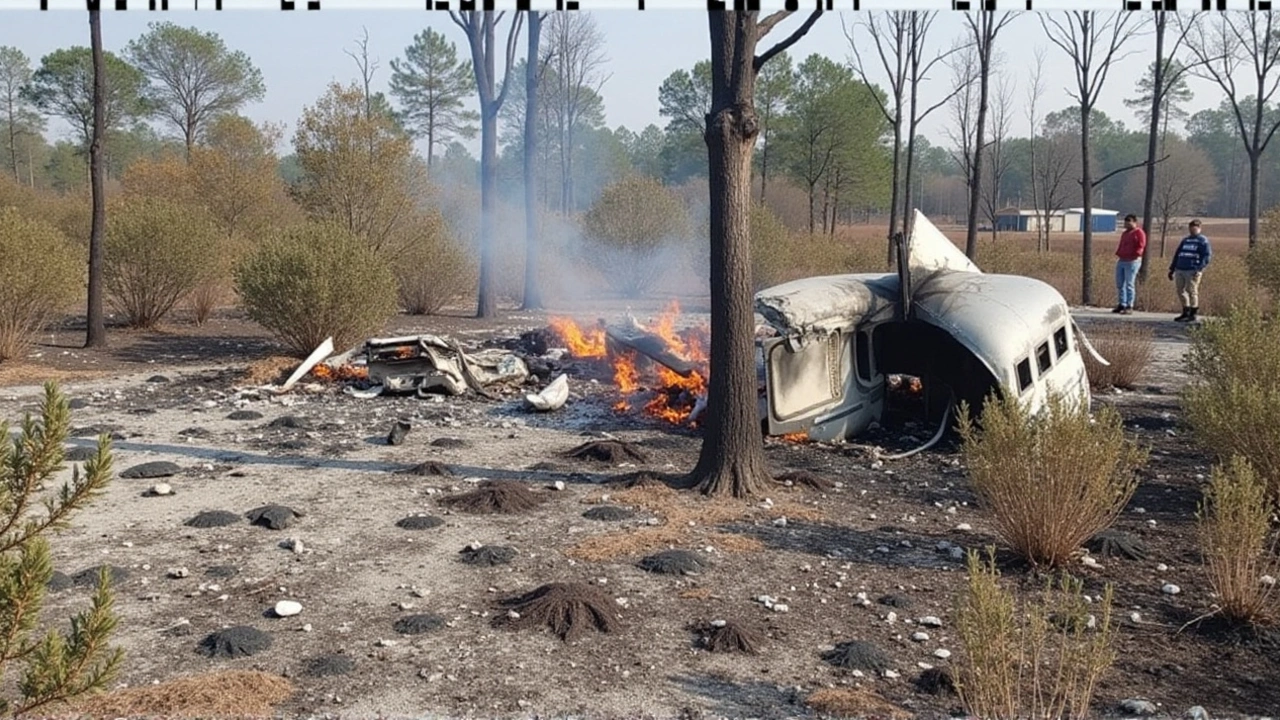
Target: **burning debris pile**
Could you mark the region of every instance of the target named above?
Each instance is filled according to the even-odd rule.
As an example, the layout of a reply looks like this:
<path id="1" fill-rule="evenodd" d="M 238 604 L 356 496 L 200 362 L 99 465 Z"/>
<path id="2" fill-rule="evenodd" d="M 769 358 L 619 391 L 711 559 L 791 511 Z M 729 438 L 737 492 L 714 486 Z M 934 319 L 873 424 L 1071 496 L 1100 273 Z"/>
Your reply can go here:
<path id="1" fill-rule="evenodd" d="M 645 414 L 678 425 L 694 425 L 705 408 L 707 390 L 709 334 L 706 328 L 675 329 L 680 314 L 679 305 L 674 303 L 647 327 L 629 316 L 626 327 L 609 327 L 603 321 L 585 328 L 568 318 L 553 318 L 549 325 L 572 358 L 606 362 L 611 367 L 614 386 L 623 397 L 613 405 L 616 412 L 624 413 L 638 408 Z"/>
<path id="2" fill-rule="evenodd" d="M 525 332 L 517 338 L 488 341 L 475 350 L 464 350 L 456 340 L 432 335 L 369 339 L 361 345 L 334 356 L 331 340 L 321 345 L 276 392 L 286 392 L 302 377 L 309 377 L 313 391 L 336 383 L 348 395 L 364 399 L 384 394 L 442 395 L 459 396 L 472 392 L 490 400 L 522 392 L 526 409 L 546 413 L 561 408 L 570 398 L 569 376 L 607 375 L 619 397 L 612 407 L 618 413 L 637 412 L 675 425 L 695 426 L 706 405 L 709 335 L 706 327 L 677 330 L 680 308 L 675 302 L 647 326 L 628 315 L 625 323 L 611 327 L 602 320 L 586 328 L 567 318 L 552 318 L 548 327 Z"/>

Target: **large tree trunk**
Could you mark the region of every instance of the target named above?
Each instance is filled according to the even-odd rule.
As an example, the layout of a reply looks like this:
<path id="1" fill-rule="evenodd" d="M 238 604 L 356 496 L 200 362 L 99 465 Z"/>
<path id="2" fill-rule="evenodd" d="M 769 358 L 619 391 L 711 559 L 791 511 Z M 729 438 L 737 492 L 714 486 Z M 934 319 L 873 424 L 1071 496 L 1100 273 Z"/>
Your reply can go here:
<path id="1" fill-rule="evenodd" d="M 1093 197 L 1093 188 L 1090 157 L 1089 126 L 1090 109 L 1082 105 L 1081 110 L 1082 196 L 1083 216 L 1081 221 L 1083 232 L 1082 255 L 1082 287 L 1081 304 L 1087 306 L 1092 303 L 1092 246 L 1093 224 L 1092 219 Z"/>
<path id="2" fill-rule="evenodd" d="M 1139 283 L 1145 283 L 1149 276 L 1149 259 L 1151 248 L 1152 215 L 1154 204 L 1156 173 L 1156 163 L 1159 143 L 1158 133 L 1161 128 L 1165 63 L 1163 53 L 1165 31 L 1167 18 L 1164 11 L 1157 13 L 1155 22 L 1156 62 L 1153 75 L 1151 113 L 1148 142 L 1142 220 L 1143 231 L 1148 240 L 1143 252 L 1138 277 Z"/>
<path id="3" fill-rule="evenodd" d="M 104 62 L 99 10 L 89 12 L 94 81 L 93 106 L 93 129 L 89 147 L 92 215 L 89 245 L 89 258 L 86 347 L 105 347 L 107 343 L 103 303 L 103 277 L 105 217 L 103 139 L 105 132 L 105 105 L 106 95 Z"/>
<path id="4" fill-rule="evenodd" d="M 11 101 L 8 110 L 8 141 L 13 173 L 15 181 L 20 184 L 20 177 L 16 144 L 17 129 L 16 128 L 14 107 L 13 109 Z"/>
<path id="5" fill-rule="evenodd" d="M 748 12 L 709 12 L 713 94 L 705 135 L 709 160 L 711 328 L 710 367 L 714 369 L 709 379 L 707 418 L 700 455 L 691 477 L 706 494 L 743 497 L 764 492 L 769 481 L 758 414 L 754 342 L 749 225 L 751 153 L 759 128 L 754 106 L 754 54 L 757 37 L 756 14 Z"/>
<path id="6" fill-rule="evenodd" d="M 966 246 L 966 255 L 971 260 L 976 260 L 978 232 L 977 226 L 979 206 L 981 202 L 982 174 L 985 134 L 985 126 L 988 107 L 991 48 L 993 40 L 989 33 L 989 23 L 994 22 L 994 18 L 984 13 L 977 22 L 982 44 L 979 48 L 979 104 L 977 114 L 971 172 L 969 205 L 967 213 Z"/>
<path id="7" fill-rule="evenodd" d="M 526 63 L 526 106 L 525 110 L 523 167 L 526 234 L 526 254 L 523 302 L 522 306 L 524 310 L 541 309 L 544 305 L 540 286 L 539 269 L 537 211 L 535 179 L 537 136 L 539 50 L 542 13 L 530 12 L 528 18 L 528 47 Z"/>

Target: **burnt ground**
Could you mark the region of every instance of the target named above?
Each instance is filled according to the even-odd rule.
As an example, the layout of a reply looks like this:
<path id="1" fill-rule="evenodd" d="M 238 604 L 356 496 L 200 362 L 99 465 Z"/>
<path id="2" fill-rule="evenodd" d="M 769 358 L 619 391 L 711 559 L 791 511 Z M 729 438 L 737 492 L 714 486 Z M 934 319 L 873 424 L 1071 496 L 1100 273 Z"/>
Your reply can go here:
<path id="1" fill-rule="evenodd" d="M 147 461 L 174 461 L 180 472 L 164 479 L 119 479 L 53 541 L 55 568 L 70 575 L 104 563 L 129 571 L 117 585 L 118 643 L 129 653 L 119 682 L 133 686 L 223 668 L 258 669 L 287 676 L 298 690 L 280 710 L 287 715 L 404 716 L 426 712 L 451 716 L 716 717 L 782 718 L 810 715 L 802 699 L 823 687 L 862 686 L 921 718 L 945 717 L 958 708 L 955 696 L 924 694 L 914 683 L 926 666 L 945 667 L 935 650 L 958 650 L 951 623 L 964 569 L 939 543 L 969 548 L 996 542 L 989 522 L 969 491 L 953 444 L 880 466 L 867 453 L 870 442 L 903 449 L 933 428 L 894 428 L 846 445 L 801 445 L 769 439 L 765 451 L 775 473 L 804 469 L 836 483 L 829 491 L 784 487 L 750 503 L 708 502 L 691 493 L 611 482 L 640 470 L 675 472 L 691 469 L 699 448 L 698 434 L 647 418 L 616 415 L 606 373 L 579 365 L 568 407 L 542 416 L 522 410 L 517 389 L 500 398 L 352 398 L 331 385 L 263 399 L 239 393 L 249 363 L 279 352 L 258 328 L 230 314 L 199 328 L 180 326 L 164 334 L 113 334 L 113 348 L 100 353 L 76 350 L 74 327 L 47 338 L 28 363 L 0 368 L 0 417 L 14 419 L 39 398 L 35 381 L 55 375 L 78 402 L 73 425 L 116 432 L 116 472 Z M 1087 330 L 1109 322 L 1149 322 L 1159 328 L 1157 356 L 1139 392 L 1097 393 L 1096 402 L 1116 405 L 1134 438 L 1153 450 L 1139 490 L 1116 526 L 1146 542 L 1147 559 L 1103 558 L 1101 568 L 1073 567 L 1091 595 L 1113 582 L 1120 628 L 1118 661 L 1100 683 L 1094 713 L 1113 716 L 1124 699 L 1144 697 L 1175 718 L 1199 704 L 1216 717 L 1260 716 L 1280 709 L 1274 644 L 1192 622 L 1213 604 L 1195 550 L 1193 514 L 1209 461 L 1178 425 L 1179 360 L 1186 332 L 1160 315 L 1121 318 L 1084 310 L 1079 321 Z M 620 629 L 564 642 L 547 632 L 493 626 L 500 600 L 554 582 L 590 582 L 615 600 Z M 468 514 L 439 502 L 487 479 L 525 481 L 543 502 L 522 514 Z M 545 316 L 511 314 L 489 323 L 463 318 L 400 319 L 386 334 L 433 331 L 471 343 L 545 325 Z M 756 629 L 762 640 L 756 656 L 712 654 L 700 648 L 692 626 L 720 618 Z M 246 512 L 272 503 L 300 511 L 283 531 L 248 524 L 196 529 L 183 523 L 201 511 Z M 209 659 L 198 646 L 209 633 L 243 624 L 268 632 L 273 643 L 253 656 Z M 849 640 L 868 641 L 885 654 L 896 678 L 833 667 L 822 654 Z M 635 445 L 649 460 L 612 464 L 564 458 L 562 453 L 604 433 Z M 690 549 L 708 562 L 696 574 L 649 574 L 636 565 L 642 557 L 667 548 Z M 49 595 L 48 619 L 60 621 L 87 603 L 88 588 L 74 586 Z M 459 551 L 473 543 L 517 549 L 507 563 L 466 565 Z M 635 516 L 609 522 L 582 517 L 584 511 L 601 504 L 631 508 Z M 420 634 L 401 634 L 402 618 L 425 614 L 437 617 Z M 384 443 L 389 429 L 403 416 L 413 427 L 399 447 Z M 302 614 L 279 619 L 269 610 L 282 598 L 302 603 Z M 925 643 L 910 640 L 924 615 L 942 619 Z M 399 473 L 427 460 L 448 468 L 452 476 Z M 336 655 L 348 657 L 341 674 L 312 671 Z M 396 522 L 416 514 L 444 520 L 408 530 Z M 1037 584 L 1012 565 L 1005 575 L 1023 588 Z M 157 481 L 172 484 L 173 496 L 143 496 Z M 261 419 L 228 420 L 234 410 L 257 410 Z M 1178 596 L 1161 593 L 1165 582 L 1181 586 Z"/>

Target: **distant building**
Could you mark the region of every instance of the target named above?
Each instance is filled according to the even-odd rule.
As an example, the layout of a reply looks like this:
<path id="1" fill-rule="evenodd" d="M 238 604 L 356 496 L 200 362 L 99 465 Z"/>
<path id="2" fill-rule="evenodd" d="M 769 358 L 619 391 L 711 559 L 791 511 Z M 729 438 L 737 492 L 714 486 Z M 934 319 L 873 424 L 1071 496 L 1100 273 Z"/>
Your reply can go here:
<path id="1" fill-rule="evenodd" d="M 1070 208 L 1050 212 L 1046 221 L 1043 211 L 1009 207 L 998 212 L 996 218 L 996 230 L 1011 232 L 1035 232 L 1046 224 L 1049 232 L 1083 232 L 1083 208 Z M 1099 208 L 1094 208 L 1092 212 L 1094 232 L 1117 232 L 1119 211 Z"/>

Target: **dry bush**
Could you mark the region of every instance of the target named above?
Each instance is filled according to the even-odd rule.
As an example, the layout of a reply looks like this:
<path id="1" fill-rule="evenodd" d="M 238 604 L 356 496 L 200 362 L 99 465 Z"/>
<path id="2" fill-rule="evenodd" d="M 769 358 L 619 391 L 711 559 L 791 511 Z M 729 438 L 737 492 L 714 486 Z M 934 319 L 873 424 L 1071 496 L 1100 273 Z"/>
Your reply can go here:
<path id="1" fill-rule="evenodd" d="M 690 233 L 690 221 L 683 204 L 678 196 L 655 179 L 637 176 L 624 179 L 605 188 L 601 195 L 583 216 L 582 223 L 587 263 L 606 275 L 611 286 L 629 297 L 636 297 L 651 289 L 667 269 L 662 259 L 665 250 Z"/>
<path id="2" fill-rule="evenodd" d="M 1222 318 L 1207 321 L 1191 330 L 1192 343 L 1186 361 L 1191 380 L 1183 392 L 1184 421 L 1192 428 L 1194 438 L 1206 449 L 1224 460 L 1238 454 L 1265 480 L 1272 497 L 1280 497 L 1280 333 L 1280 322 L 1263 314 L 1257 306 L 1245 304 L 1234 308 Z"/>
<path id="3" fill-rule="evenodd" d="M 117 204 L 109 215 L 105 241 L 104 283 L 108 299 L 125 317 L 130 326 L 148 328 L 156 326 L 175 305 L 203 281 L 214 274 L 220 255 L 219 239 L 210 217 L 201 208 L 153 198 L 131 198 Z"/>
<path id="4" fill-rule="evenodd" d="M 815 691 L 805 698 L 805 704 L 822 715 L 855 718 L 875 718 L 879 720 L 911 720 L 913 714 L 895 705 L 868 689 L 856 688 L 824 688 Z"/>
<path id="5" fill-rule="evenodd" d="M 1264 584 L 1262 577 L 1279 575 L 1274 541 L 1269 541 L 1274 504 L 1268 495 L 1266 485 L 1241 456 L 1232 456 L 1227 465 L 1215 467 L 1197 515 L 1199 540 L 1207 576 L 1217 596 L 1221 614 L 1230 620 L 1252 624 L 1272 624 L 1276 619 L 1276 606 L 1271 596 L 1275 583 Z"/>
<path id="6" fill-rule="evenodd" d="M 792 254 L 792 244 L 790 234 L 785 226 L 766 206 L 757 203 L 752 205 L 750 215 L 752 278 L 753 289 L 757 291 L 793 279 L 796 266 L 796 259 Z"/>
<path id="7" fill-rule="evenodd" d="M 1096 361 L 1090 353 L 1082 354 L 1091 386 L 1096 389 L 1115 388 L 1132 389 L 1149 368 L 1154 348 L 1152 328 L 1133 323 L 1123 323 L 1091 332 L 1089 338 L 1094 347 L 1110 364 L 1105 366 Z"/>
<path id="8" fill-rule="evenodd" d="M 999 537 L 1034 565 L 1061 566 L 1089 538 L 1111 525 L 1138 486 L 1135 470 L 1145 462 L 1146 453 L 1124 438 L 1122 420 L 1114 408 L 1105 407 L 1092 418 L 1082 397 L 1075 402 L 1060 395 L 1051 395 L 1041 413 L 1031 417 L 1016 397 L 989 397 L 983 407 L 980 432 L 970 418 L 968 405 L 962 405 L 958 420 L 965 459 L 973 487 L 991 513 Z"/>
<path id="9" fill-rule="evenodd" d="M 605 633 L 614 632 L 621 627 L 615 610 L 616 604 L 611 596 L 595 586 L 584 583 L 548 583 L 526 594 L 502 599 L 498 604 L 505 612 L 495 617 L 492 624 L 517 628 L 545 626 L 564 641 L 574 640 L 590 629 Z"/>
<path id="10" fill-rule="evenodd" d="M 103 694 L 77 706 L 75 711 L 94 717 L 166 717 L 170 718 L 247 717 L 272 717 L 276 707 L 290 697 L 294 691 L 292 684 L 282 677 L 258 671 L 231 670 L 185 677 L 158 684 L 122 689 Z"/>
<path id="11" fill-rule="evenodd" d="M 255 385 L 276 384 L 282 384 L 298 366 L 299 362 L 297 358 L 282 356 L 272 356 L 249 363 L 244 376 L 246 381 Z"/>
<path id="12" fill-rule="evenodd" d="M 475 289 L 476 281 L 476 270 L 474 261 L 464 248 L 452 237 L 441 213 L 435 210 L 419 214 L 403 231 L 402 246 L 395 256 L 394 265 L 398 283 L 401 308 L 413 315 L 432 315 Z"/>
<path id="13" fill-rule="evenodd" d="M 1012 592 L 1001 587 L 992 548 L 985 563 L 973 549 L 968 554 L 968 584 L 957 611 L 956 627 L 962 650 L 954 666 L 956 689 L 967 712 L 984 720 L 1059 719 L 1085 720 L 1100 677 L 1115 660 L 1111 585 L 1107 585 L 1098 604 L 1085 603 L 1081 582 L 1064 574 L 1056 586 L 1050 578 L 1041 599 L 1025 601 L 1020 608 Z M 1094 608 L 1099 616 L 1088 614 Z"/>
<path id="14" fill-rule="evenodd" d="M 14 208 L 0 209 L 0 362 L 17 357 L 25 351 L 33 337 L 80 293 L 83 280 L 83 258 L 77 248 L 49 223 L 24 217 Z"/>
<path id="15" fill-rule="evenodd" d="M 271 331 L 293 352 L 303 357 L 331 335 L 336 347 L 349 347 L 357 341 L 382 328 L 396 312 L 397 292 L 394 275 L 385 260 L 364 241 L 334 224 L 308 223 L 281 232 L 251 253 L 237 265 L 234 277 L 236 290 L 251 319 Z"/>

